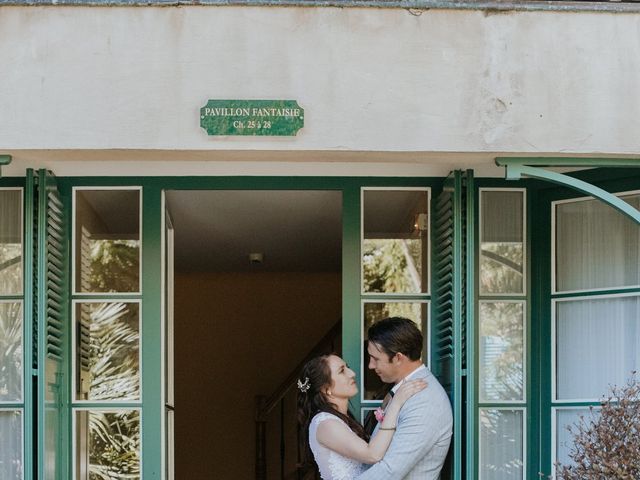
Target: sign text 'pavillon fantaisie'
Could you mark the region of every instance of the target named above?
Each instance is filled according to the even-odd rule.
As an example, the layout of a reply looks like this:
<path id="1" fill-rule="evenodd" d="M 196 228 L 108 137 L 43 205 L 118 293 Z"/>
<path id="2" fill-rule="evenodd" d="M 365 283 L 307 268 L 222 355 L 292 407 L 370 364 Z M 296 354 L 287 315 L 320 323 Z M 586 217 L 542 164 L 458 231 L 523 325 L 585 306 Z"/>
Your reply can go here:
<path id="1" fill-rule="evenodd" d="M 200 110 L 200 126 L 207 131 L 208 135 L 277 136 L 295 136 L 300 128 L 304 127 L 304 111 L 295 100 L 210 100 Z"/>

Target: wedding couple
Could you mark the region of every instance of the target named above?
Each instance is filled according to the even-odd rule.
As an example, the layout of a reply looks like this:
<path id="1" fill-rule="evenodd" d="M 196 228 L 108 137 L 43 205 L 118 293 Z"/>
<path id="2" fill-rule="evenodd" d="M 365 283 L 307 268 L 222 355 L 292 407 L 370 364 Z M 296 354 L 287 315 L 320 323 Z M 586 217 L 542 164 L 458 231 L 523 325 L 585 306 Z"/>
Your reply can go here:
<path id="1" fill-rule="evenodd" d="M 391 317 L 375 323 L 368 331 L 369 368 L 374 370 L 383 382 L 395 384 L 376 414 L 377 424 L 371 438 L 348 410 L 349 399 L 359 393 L 354 372 L 336 355 L 321 356 L 311 360 L 304 367 L 298 382 L 299 419 L 308 437 L 307 456 L 312 453 L 323 480 L 394 480 L 407 479 L 436 480 L 445 461 L 452 435 L 452 414 L 450 402 L 443 388 L 420 360 L 423 344 L 422 334 L 410 319 Z"/>

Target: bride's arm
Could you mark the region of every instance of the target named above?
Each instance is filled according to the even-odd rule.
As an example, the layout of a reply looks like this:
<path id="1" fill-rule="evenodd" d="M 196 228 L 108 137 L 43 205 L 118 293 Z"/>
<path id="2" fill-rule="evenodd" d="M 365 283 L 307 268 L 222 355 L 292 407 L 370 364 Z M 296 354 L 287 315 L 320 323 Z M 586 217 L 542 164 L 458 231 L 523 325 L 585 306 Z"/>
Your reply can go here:
<path id="1" fill-rule="evenodd" d="M 374 464 L 382 459 L 390 444 L 397 424 L 398 415 L 406 400 L 426 387 L 426 383 L 422 380 L 415 380 L 403 384 L 387 407 L 384 419 L 378 430 L 377 434 L 367 443 L 359 437 L 349 428 L 341 422 L 335 421 L 324 421 L 317 428 L 316 437 L 319 443 L 341 455 L 366 464 Z"/>

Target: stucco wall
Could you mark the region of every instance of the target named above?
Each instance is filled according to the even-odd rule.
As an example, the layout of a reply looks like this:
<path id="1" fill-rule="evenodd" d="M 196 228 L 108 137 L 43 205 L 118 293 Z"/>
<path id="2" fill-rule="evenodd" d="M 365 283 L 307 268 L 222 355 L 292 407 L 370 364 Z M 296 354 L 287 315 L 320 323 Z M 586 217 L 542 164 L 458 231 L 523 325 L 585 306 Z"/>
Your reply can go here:
<path id="1" fill-rule="evenodd" d="M 341 316 L 341 283 L 339 274 L 259 273 L 255 274 L 179 274 L 175 279 L 175 379 L 176 479 L 226 479 L 249 480 L 254 478 L 255 440 L 255 395 L 269 395 L 313 346 Z M 279 478 L 279 407 L 269 417 L 267 442 L 269 478 Z M 295 464 L 295 401 L 293 392 L 286 400 L 287 472 L 292 472 Z"/>
<path id="2" fill-rule="evenodd" d="M 152 8 L 0 7 L 0 146 L 9 153 L 13 149 L 105 149 L 334 151 L 424 152 L 639 153 L 640 96 L 634 95 L 640 82 L 640 14 L 521 12 L 491 14 L 481 11 L 431 10 L 417 13 L 402 9 L 234 7 L 189 7 Z M 210 98 L 250 98 L 296 99 L 305 109 L 305 128 L 294 138 L 213 138 L 199 128 L 199 109 Z"/>

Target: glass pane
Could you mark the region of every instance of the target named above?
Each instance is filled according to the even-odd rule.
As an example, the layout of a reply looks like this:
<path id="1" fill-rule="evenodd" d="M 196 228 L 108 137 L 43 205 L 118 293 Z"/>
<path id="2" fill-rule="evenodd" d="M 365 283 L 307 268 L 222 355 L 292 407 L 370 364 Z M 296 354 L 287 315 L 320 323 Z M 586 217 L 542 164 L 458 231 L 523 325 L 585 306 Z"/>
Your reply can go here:
<path id="1" fill-rule="evenodd" d="M 367 368 L 369 359 L 367 351 L 368 328 L 378 321 L 384 318 L 397 316 L 408 318 L 415 322 L 422 332 L 428 332 L 428 327 L 427 323 L 428 319 L 428 303 L 422 302 L 402 302 L 372 303 L 366 302 L 364 305 L 364 328 L 363 357 L 364 399 L 371 400 L 379 400 L 383 398 L 388 390 L 375 372 Z M 423 351 L 423 360 L 428 358 L 427 353 Z"/>
<path id="2" fill-rule="evenodd" d="M 75 290 L 80 293 L 95 292 L 139 292 L 140 240 L 140 190 L 77 190 L 75 194 Z"/>
<path id="3" fill-rule="evenodd" d="M 166 409 L 166 437 L 165 442 L 166 468 L 166 472 L 165 476 L 166 480 L 175 480 L 175 436 L 174 415 L 174 411 L 170 409 Z"/>
<path id="4" fill-rule="evenodd" d="M 596 401 L 610 392 L 610 385 L 620 385 L 625 383 L 632 372 L 640 369 L 640 297 L 620 297 L 616 298 L 557 302 L 556 316 L 557 395 L 558 399 L 590 399 Z"/>
<path id="5" fill-rule="evenodd" d="M 86 302 L 76 304 L 76 387 L 78 400 L 136 400 L 140 398 L 140 367 L 139 362 L 140 338 L 139 303 L 94 303 Z"/>
<path id="6" fill-rule="evenodd" d="M 570 409 L 560 409 L 556 410 L 556 461 L 562 465 L 574 465 L 573 461 L 569 456 L 574 445 L 573 436 L 566 427 L 576 425 L 582 415 L 587 422 L 598 417 L 599 409 L 595 408 L 591 411 L 587 408 L 572 408 Z"/>
<path id="7" fill-rule="evenodd" d="M 5 411 L 0 410 L 0 478 L 3 479 L 19 480 L 23 479 L 23 446 L 22 413 L 19 411 Z"/>
<path id="8" fill-rule="evenodd" d="M 567 291 L 598 288 L 607 288 L 640 285 L 640 229 L 633 221 L 600 200 L 590 200 L 556 205 L 556 273 L 557 291 Z M 640 208 L 640 195 L 620 197 L 636 208 Z"/>
<path id="9" fill-rule="evenodd" d="M 480 302 L 480 402 L 524 400 L 524 302 Z"/>
<path id="10" fill-rule="evenodd" d="M 0 401 L 9 402 L 20 402 L 22 398 L 23 370 L 23 327 L 22 302 L 0 302 Z"/>
<path id="11" fill-rule="evenodd" d="M 383 293 L 422 293 L 428 291 L 428 249 L 429 225 L 428 216 L 429 208 L 427 191 L 407 191 L 403 190 L 391 191 L 365 190 L 363 200 L 363 224 L 364 236 L 362 248 L 363 276 L 363 291 Z"/>
<path id="12" fill-rule="evenodd" d="M 46 408 L 45 415 L 45 431 L 44 478 L 47 480 L 56 480 L 57 466 L 57 454 L 60 450 L 59 439 L 59 411 L 55 408 Z"/>
<path id="13" fill-rule="evenodd" d="M 523 417 L 525 413 L 521 410 L 480 409 L 480 478 L 488 480 L 522 480 L 524 475 Z"/>
<path id="14" fill-rule="evenodd" d="M 481 244 L 480 267 L 480 292 L 487 294 L 505 294 L 524 293 L 524 246 L 523 219 L 524 191 L 481 191 Z"/>
<path id="15" fill-rule="evenodd" d="M 0 295 L 17 295 L 22 293 L 22 214 L 22 190 L 0 190 Z"/>
<path id="16" fill-rule="evenodd" d="M 120 410 L 118 411 L 76 411 L 76 480 L 83 480 L 123 479 L 131 480 L 140 479 L 140 413 L 136 410 Z"/>

